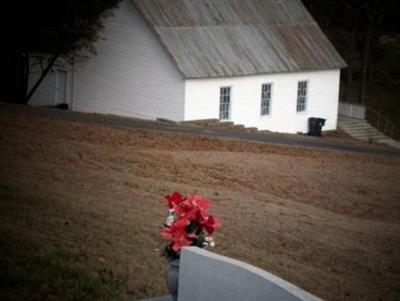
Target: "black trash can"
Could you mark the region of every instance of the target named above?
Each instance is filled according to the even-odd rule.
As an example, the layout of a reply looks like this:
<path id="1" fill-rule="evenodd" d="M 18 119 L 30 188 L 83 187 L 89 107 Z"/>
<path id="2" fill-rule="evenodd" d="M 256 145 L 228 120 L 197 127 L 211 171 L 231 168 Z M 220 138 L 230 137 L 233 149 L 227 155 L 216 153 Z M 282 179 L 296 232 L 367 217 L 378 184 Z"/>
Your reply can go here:
<path id="1" fill-rule="evenodd" d="M 309 118 L 309 130 L 308 134 L 314 136 L 321 136 L 322 128 L 325 124 L 326 119 L 320 118 L 313 117 Z"/>

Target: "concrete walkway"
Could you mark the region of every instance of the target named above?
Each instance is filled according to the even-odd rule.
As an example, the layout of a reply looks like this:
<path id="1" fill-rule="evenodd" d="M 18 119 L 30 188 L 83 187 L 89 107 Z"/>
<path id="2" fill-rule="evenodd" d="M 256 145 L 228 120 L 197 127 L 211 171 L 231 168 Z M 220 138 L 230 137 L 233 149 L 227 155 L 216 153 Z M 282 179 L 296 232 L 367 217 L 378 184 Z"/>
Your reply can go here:
<path id="1" fill-rule="evenodd" d="M 112 115 L 95 114 L 67 111 L 51 108 L 43 108 L 33 107 L 26 105 L 13 105 L 0 102 L 0 113 L 7 114 L 20 114 L 30 116 L 61 120 L 70 122 L 74 121 L 91 124 L 97 124 L 122 127 L 169 132 L 220 138 L 238 140 L 262 142 L 270 144 L 278 144 L 310 148 L 328 149 L 332 150 L 354 152 L 389 155 L 400 155 L 400 150 L 389 147 L 375 145 L 359 144 L 341 143 L 320 137 L 316 137 L 296 135 L 289 135 L 272 133 L 248 132 L 218 128 L 211 128 L 158 121 L 151 121 L 139 119 L 119 117 Z"/>

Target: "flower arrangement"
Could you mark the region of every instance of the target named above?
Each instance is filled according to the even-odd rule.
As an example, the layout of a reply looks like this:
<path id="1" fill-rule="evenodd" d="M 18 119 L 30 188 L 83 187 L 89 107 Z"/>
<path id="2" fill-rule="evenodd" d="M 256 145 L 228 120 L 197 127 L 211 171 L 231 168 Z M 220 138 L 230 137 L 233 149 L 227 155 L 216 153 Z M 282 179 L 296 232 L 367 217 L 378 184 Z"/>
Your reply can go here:
<path id="1" fill-rule="evenodd" d="M 215 244 L 212 235 L 216 228 L 220 226 L 220 222 L 210 214 L 207 212 L 210 201 L 202 196 L 198 195 L 194 195 L 182 196 L 178 191 L 165 197 L 169 212 L 164 225 L 162 236 L 170 242 L 166 247 L 165 254 L 169 259 L 175 259 L 179 258 L 181 248 L 185 246 L 196 246 L 202 248 L 209 246 L 213 247 Z"/>

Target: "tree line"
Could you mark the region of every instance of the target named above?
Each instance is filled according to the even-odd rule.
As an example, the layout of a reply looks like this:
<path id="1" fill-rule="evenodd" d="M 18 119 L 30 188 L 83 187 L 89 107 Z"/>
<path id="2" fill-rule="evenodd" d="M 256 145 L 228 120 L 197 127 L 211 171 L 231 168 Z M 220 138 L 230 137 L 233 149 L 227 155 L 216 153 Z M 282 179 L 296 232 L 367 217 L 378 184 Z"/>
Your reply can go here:
<path id="1" fill-rule="evenodd" d="M 345 85 L 345 91 L 356 82 L 358 85 L 358 94 L 356 98 L 359 103 L 364 103 L 368 84 L 373 79 L 380 78 L 392 84 L 398 85 L 399 75 L 397 72 L 391 72 L 396 68 L 387 68 L 383 63 L 388 56 L 390 55 L 384 46 L 384 40 L 385 36 L 392 37 L 399 39 L 400 22 L 398 21 L 399 1 L 393 0 L 303 0 L 303 2 L 316 20 L 322 29 L 328 36 L 338 51 L 347 63 L 348 67 L 343 72 L 343 78 Z M 398 64 L 395 57 L 392 64 Z M 395 55 L 400 55 L 400 52 Z"/>

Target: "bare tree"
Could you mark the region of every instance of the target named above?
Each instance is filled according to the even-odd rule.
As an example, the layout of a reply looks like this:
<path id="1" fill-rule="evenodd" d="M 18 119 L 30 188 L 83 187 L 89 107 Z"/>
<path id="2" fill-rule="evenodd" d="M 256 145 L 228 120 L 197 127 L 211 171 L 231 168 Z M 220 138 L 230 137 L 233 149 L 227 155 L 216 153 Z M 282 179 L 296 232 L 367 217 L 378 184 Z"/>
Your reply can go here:
<path id="1" fill-rule="evenodd" d="M 99 38 L 99 34 L 103 28 L 104 18 L 109 15 L 111 9 L 117 6 L 120 0 L 40 0 L 36 1 L 26 0 L 19 1 L 7 1 L 1 4 L 0 17 L 0 31 L 2 38 L 2 46 L 0 50 L 0 94 L 7 90 L 7 93 L 12 93 L 10 86 L 14 86 L 14 94 L 19 95 L 12 100 L 27 103 L 60 56 L 65 56 L 69 57 L 84 50 L 90 53 L 95 53 L 94 42 Z M 42 56 L 42 61 L 46 63 L 39 78 L 29 91 L 27 91 L 27 82 L 29 70 L 29 57 L 32 53 Z"/>

